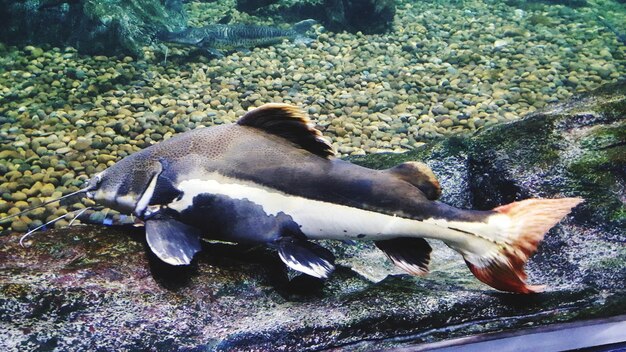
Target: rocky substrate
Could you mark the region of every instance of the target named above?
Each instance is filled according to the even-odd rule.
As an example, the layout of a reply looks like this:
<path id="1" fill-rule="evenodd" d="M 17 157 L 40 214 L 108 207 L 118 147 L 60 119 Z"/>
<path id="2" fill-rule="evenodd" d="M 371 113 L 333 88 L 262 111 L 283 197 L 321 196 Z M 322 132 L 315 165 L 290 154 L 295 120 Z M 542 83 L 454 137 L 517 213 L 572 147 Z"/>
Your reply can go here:
<path id="1" fill-rule="evenodd" d="M 19 234 L 0 236 L 0 348 L 4 351 L 39 350 L 206 350 L 229 351 L 269 350 L 302 351 L 335 348 L 358 351 L 396 347 L 415 348 L 418 344 L 478 333 L 621 315 L 626 311 L 626 249 L 624 245 L 626 229 L 625 192 L 626 166 L 626 82 L 538 111 L 521 120 L 489 127 L 470 137 L 453 137 L 427 144 L 405 154 L 381 154 L 352 157 L 351 161 L 382 169 L 407 160 L 423 160 L 435 171 L 443 187 L 443 201 L 463 208 L 484 209 L 528 197 L 580 196 L 587 200 L 550 232 L 528 265 L 530 283 L 549 285 L 545 293 L 527 296 L 495 292 L 472 277 L 459 256 L 440 243 L 434 243 L 430 276 L 422 279 L 396 274 L 382 253 L 369 244 L 349 245 L 335 242 L 324 243 L 337 255 L 339 267 L 327 282 L 288 273 L 276 253 L 266 249 L 207 243 L 190 268 L 169 268 L 147 253 L 142 230 L 85 226 L 39 233 L 27 240 L 25 249 L 18 245 Z"/>
<path id="2" fill-rule="evenodd" d="M 177 46 L 143 49 L 143 58 L 80 55 L 74 48 L 13 47 L 0 44 L 0 217 L 78 189 L 85 179 L 133 152 L 192 128 L 232 122 L 251 108 L 269 102 L 289 102 L 304 108 L 342 156 L 413 150 L 429 140 L 460 133 L 470 133 L 490 125 L 515 120 L 528 113 L 618 79 L 626 73 L 625 47 L 618 42 L 615 34 L 597 22 L 595 13 L 589 8 L 572 9 L 562 6 L 534 5 L 525 9 L 478 1 L 461 4 L 398 2 L 394 32 L 383 35 L 370 35 L 327 32 L 316 26 L 317 40 L 309 47 L 287 42 L 267 48 L 256 48 L 249 53 L 235 52 L 221 59 L 209 59 L 196 49 Z M 53 204 L 0 226 L 22 232 L 64 213 L 93 204 L 71 200 L 66 205 Z M 205 3 L 192 2 L 185 5 L 192 24 L 216 23 L 234 2 L 220 1 Z M 249 21 L 277 25 L 272 18 L 262 19 L 242 13 L 232 13 L 231 22 Z M 99 212 L 91 221 L 102 221 L 104 214 Z M 61 220 L 56 227 L 66 227 L 68 220 Z"/>

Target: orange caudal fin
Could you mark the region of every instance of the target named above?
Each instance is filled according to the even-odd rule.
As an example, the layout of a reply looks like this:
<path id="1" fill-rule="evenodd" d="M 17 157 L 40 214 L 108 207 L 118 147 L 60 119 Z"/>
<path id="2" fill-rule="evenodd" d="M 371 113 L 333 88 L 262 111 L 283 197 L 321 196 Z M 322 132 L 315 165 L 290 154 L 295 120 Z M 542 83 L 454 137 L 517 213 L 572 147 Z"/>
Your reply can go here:
<path id="1" fill-rule="evenodd" d="M 582 202 L 582 198 L 563 198 L 559 199 L 530 199 L 512 203 L 495 208 L 496 214 L 492 215 L 489 222 L 500 230 L 495 233 L 484 236 L 493 242 L 477 251 L 461 251 L 470 270 L 479 280 L 499 290 L 520 293 L 531 293 L 540 292 L 545 288 L 541 286 L 533 286 L 526 283 L 527 276 L 524 270 L 525 263 L 534 252 L 547 231 L 554 226 L 576 206 Z"/>

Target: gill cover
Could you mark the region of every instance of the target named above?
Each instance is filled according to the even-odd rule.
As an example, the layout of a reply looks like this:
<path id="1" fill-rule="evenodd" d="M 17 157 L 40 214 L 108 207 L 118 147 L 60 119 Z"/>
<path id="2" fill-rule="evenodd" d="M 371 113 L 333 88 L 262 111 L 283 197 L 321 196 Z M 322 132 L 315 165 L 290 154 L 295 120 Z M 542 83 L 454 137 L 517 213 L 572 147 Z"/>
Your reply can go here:
<path id="1" fill-rule="evenodd" d="M 91 178 L 88 185 L 89 188 L 87 196 L 100 204 L 125 214 L 136 213 L 137 207 L 142 199 L 150 198 L 152 197 L 146 196 L 146 192 L 152 192 L 151 183 L 161 172 L 163 168 L 160 162 L 149 158 L 147 153 L 143 152 L 139 152 L 123 159 L 107 169 Z"/>

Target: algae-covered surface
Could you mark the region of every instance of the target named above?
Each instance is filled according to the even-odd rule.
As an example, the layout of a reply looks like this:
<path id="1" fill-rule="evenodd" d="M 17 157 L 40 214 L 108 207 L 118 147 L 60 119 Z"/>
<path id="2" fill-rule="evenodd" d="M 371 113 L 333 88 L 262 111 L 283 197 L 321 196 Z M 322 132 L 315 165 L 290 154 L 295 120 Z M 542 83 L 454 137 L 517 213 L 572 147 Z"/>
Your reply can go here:
<path id="1" fill-rule="evenodd" d="M 112 350 L 319 350 L 337 348 L 358 351 L 394 347 L 405 347 L 477 333 L 511 330 L 554 323 L 615 316 L 626 313 L 626 259 L 624 209 L 625 152 L 624 129 L 625 83 L 621 83 L 589 95 L 578 96 L 570 102 L 552 106 L 516 122 L 494 126 L 467 137 L 456 137 L 429 144 L 410 153 L 365 156 L 353 161 L 382 169 L 407 160 L 422 160 L 429 164 L 442 182 L 444 202 L 461 207 L 483 209 L 530 197 L 582 196 L 587 200 L 550 232 L 527 267 L 530 283 L 548 284 L 546 292 L 534 295 L 520 295 L 497 292 L 475 280 L 457 255 L 439 243 L 434 243 L 430 276 L 417 278 L 397 273 L 370 244 L 326 243 L 338 257 L 338 268 L 327 282 L 289 273 L 273 250 L 207 242 L 191 267 L 173 268 L 161 263 L 146 251 L 142 229 L 81 226 L 38 233 L 28 240 L 26 249 L 18 246 L 19 233 L 0 237 L 0 340 L 4 350 Z"/>

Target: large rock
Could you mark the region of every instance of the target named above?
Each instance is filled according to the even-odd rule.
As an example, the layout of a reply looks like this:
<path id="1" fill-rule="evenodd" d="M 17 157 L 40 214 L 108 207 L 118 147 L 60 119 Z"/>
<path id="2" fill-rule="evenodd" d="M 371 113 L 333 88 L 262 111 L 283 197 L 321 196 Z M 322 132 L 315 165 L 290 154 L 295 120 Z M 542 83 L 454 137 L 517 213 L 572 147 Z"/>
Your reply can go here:
<path id="1" fill-rule="evenodd" d="M 293 22 L 311 18 L 320 22 L 326 29 L 337 32 L 344 31 L 355 33 L 359 31 L 366 34 L 384 33 L 393 30 L 393 22 L 396 11 L 396 0 L 326 0 L 282 1 L 278 2 L 269 0 L 257 1 L 238 0 L 238 9 L 258 15 L 276 17 L 285 22 Z"/>
<path id="2" fill-rule="evenodd" d="M 237 10 L 245 12 L 253 12 L 259 9 L 260 8 L 273 4 L 277 3 L 279 0 L 237 0 L 236 2 L 236 6 Z"/>
<path id="3" fill-rule="evenodd" d="M 84 53 L 112 55 L 117 54 L 129 54 L 140 55 L 142 46 L 147 45 L 158 31 L 167 30 L 173 31 L 182 29 L 186 24 L 181 0 L 75 0 L 71 1 L 49 0 L 28 0 L 20 1 L 0 0 L 0 41 L 13 45 L 42 44 L 65 47 L 71 46 Z"/>
<path id="4" fill-rule="evenodd" d="M 355 32 L 360 31 L 366 34 L 383 33 L 392 29 L 393 21 L 395 14 L 396 7 L 395 0 L 325 0 L 324 5 L 325 13 L 327 17 L 323 23 L 328 29 L 336 31 L 345 30 L 349 32 Z"/>
<path id="5" fill-rule="evenodd" d="M 315 350 L 337 346 L 354 350 L 406 346 L 481 332 L 516 329 L 523 327 L 612 316 L 626 312 L 625 182 L 626 178 L 626 84 L 622 83 L 550 108 L 513 123 L 496 126 L 469 137 L 458 137 L 431 144 L 412 153 L 367 156 L 354 161 L 383 169 L 405 160 L 424 159 L 440 177 L 444 190 L 443 200 L 458 206 L 485 209 L 527 197 L 583 196 L 587 201 L 550 232 L 528 266 L 530 282 L 550 285 L 546 293 L 526 296 L 496 292 L 473 278 L 459 256 L 439 243 L 434 243 L 432 274 L 425 279 L 395 274 L 382 255 L 368 244 L 353 246 L 336 243 L 329 245 L 340 260 L 338 270 L 327 282 L 288 273 L 274 252 L 266 249 L 208 243 L 191 268 L 168 268 L 146 252 L 142 231 L 87 226 L 34 234 L 27 249 L 19 247 L 17 234 L 0 237 L 0 350 L 105 350 L 124 349 L 147 350 Z"/>

